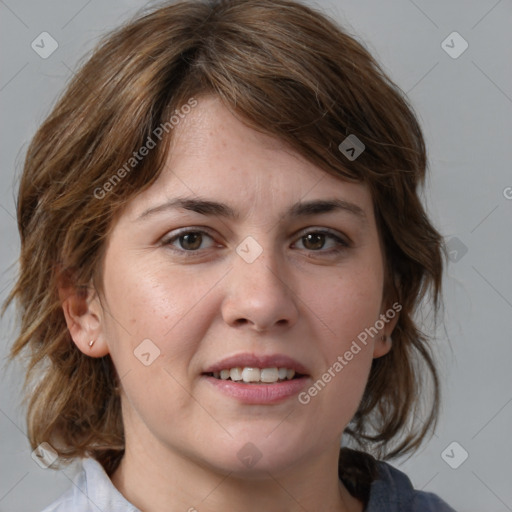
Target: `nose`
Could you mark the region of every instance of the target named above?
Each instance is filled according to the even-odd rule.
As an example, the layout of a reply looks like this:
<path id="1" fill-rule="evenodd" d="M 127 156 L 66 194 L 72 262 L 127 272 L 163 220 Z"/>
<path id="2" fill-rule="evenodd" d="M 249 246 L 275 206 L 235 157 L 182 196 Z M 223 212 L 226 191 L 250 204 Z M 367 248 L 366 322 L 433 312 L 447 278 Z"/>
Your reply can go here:
<path id="1" fill-rule="evenodd" d="M 227 276 L 226 287 L 226 296 L 222 304 L 222 315 L 225 322 L 232 327 L 239 327 L 244 325 L 256 332 L 262 332 L 289 328 L 296 323 L 299 315 L 298 306 L 298 298 L 292 287 L 290 274 L 284 271 L 284 263 L 271 251 L 266 248 L 251 264 L 235 253 L 233 267 Z"/>

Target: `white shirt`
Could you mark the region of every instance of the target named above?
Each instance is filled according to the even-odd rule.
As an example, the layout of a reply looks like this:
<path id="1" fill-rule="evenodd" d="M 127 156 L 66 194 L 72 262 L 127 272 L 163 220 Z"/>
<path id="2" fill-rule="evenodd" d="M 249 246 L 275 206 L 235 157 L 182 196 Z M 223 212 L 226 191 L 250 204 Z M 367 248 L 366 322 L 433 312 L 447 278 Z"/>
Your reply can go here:
<path id="1" fill-rule="evenodd" d="M 54 502 L 42 511 L 44 512 L 142 512 L 129 502 L 125 498 L 112 483 L 101 464 L 92 458 L 86 458 L 82 460 L 82 470 L 76 477 L 73 482 L 73 486 Z"/>
<path id="2" fill-rule="evenodd" d="M 76 477 L 71 488 L 41 512 L 142 512 L 127 500 L 115 487 L 99 462 L 92 458 L 84 458 L 82 462 L 82 470 Z M 368 505 L 363 512 L 456 512 L 436 495 L 428 492 L 414 490 L 409 478 L 403 473 L 387 463 L 379 461 L 379 478 L 372 482 Z"/>

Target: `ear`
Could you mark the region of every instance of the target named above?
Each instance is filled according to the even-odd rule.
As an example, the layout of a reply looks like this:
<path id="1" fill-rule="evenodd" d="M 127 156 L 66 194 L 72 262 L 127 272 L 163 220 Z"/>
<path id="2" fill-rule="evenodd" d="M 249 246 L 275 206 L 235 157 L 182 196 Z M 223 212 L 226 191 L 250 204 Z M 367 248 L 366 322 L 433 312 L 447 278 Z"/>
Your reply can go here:
<path id="1" fill-rule="evenodd" d="M 103 309 L 94 286 L 84 287 L 77 287 L 72 284 L 70 279 L 62 276 L 59 280 L 58 291 L 60 300 L 67 326 L 73 341 L 79 350 L 85 354 L 92 357 L 102 357 L 109 353 L 108 345 L 106 342 L 103 331 Z"/>
<path id="2" fill-rule="evenodd" d="M 387 354 L 392 349 L 392 333 L 398 321 L 402 307 L 399 302 L 395 301 L 395 302 L 381 309 L 381 313 L 376 323 L 377 327 L 381 327 L 375 339 L 373 357 L 378 358 Z"/>

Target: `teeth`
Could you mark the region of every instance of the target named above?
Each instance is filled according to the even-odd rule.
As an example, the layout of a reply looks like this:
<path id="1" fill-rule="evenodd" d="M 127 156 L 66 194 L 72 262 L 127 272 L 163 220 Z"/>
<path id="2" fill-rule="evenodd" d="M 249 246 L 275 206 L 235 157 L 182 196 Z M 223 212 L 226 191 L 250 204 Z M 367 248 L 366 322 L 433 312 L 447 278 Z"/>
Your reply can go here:
<path id="1" fill-rule="evenodd" d="M 242 372 L 242 377 L 243 381 L 247 383 L 250 382 L 256 382 L 260 381 L 261 371 L 257 368 L 253 368 L 245 367 Z"/>
<path id="2" fill-rule="evenodd" d="M 277 382 L 279 378 L 279 375 L 278 368 L 273 367 L 275 368 L 266 368 L 261 370 L 260 380 L 263 382 L 271 382 L 269 383 Z"/>
<path id="3" fill-rule="evenodd" d="M 245 383 L 255 383 L 259 382 L 266 383 L 274 383 L 285 380 L 291 380 L 295 375 L 295 370 L 286 368 L 280 368 L 274 367 L 261 369 L 252 367 L 237 367 L 229 369 L 225 369 L 213 373 L 214 378 L 225 380 L 230 379 L 233 381 L 242 381 Z"/>
<path id="4" fill-rule="evenodd" d="M 233 368 L 229 370 L 231 380 L 235 381 L 239 381 L 242 380 L 242 368 L 236 367 L 238 368 Z"/>

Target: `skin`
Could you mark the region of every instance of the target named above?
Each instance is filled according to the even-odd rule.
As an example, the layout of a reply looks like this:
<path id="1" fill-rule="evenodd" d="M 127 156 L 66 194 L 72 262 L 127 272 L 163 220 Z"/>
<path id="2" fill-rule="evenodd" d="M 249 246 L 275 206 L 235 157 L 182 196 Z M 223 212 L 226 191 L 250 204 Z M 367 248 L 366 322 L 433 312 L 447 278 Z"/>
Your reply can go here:
<path id="1" fill-rule="evenodd" d="M 398 314 L 379 332 L 388 336 L 387 342 L 376 336 L 305 406 L 294 397 L 273 405 L 247 405 L 222 394 L 200 376 L 207 366 L 229 356 L 246 352 L 289 355 L 308 367 L 311 385 L 348 350 L 358 334 L 378 320 L 392 305 L 383 301 L 385 263 L 369 190 L 362 184 L 349 183 L 326 174 L 273 138 L 260 134 L 239 121 L 214 97 L 205 97 L 175 129 L 169 159 L 156 184 L 133 199 L 117 219 L 110 236 L 103 263 L 103 292 L 85 298 L 72 294 L 63 298 L 63 309 L 72 338 L 79 349 L 94 358 L 110 354 L 121 379 L 121 393 L 127 452 L 110 480 L 130 502 L 146 512 L 170 510 L 325 511 L 363 511 L 362 503 L 351 496 L 338 479 L 337 467 L 341 434 L 358 408 L 373 360 L 391 350 L 389 338 L 398 318 Z M 137 220 L 142 213 L 178 196 L 199 196 L 228 204 L 241 216 L 236 220 L 179 209 L 166 209 Z M 283 213 L 297 201 L 340 198 L 358 205 L 365 212 L 366 222 L 344 210 L 287 219 Z M 147 338 L 160 350 L 160 355 L 147 367 L 134 356 L 134 349 Z M 236 247 L 250 235 L 263 250 L 251 264 L 237 254 Z M 328 252 L 339 245 L 329 236 L 305 240 L 303 231 L 313 232 L 327 228 L 350 245 L 335 255 Z M 256 446 L 262 457 L 251 468 L 243 465 L 236 454 L 248 442 Z M 181 227 L 207 230 L 198 242 L 174 238 L 171 245 L 164 245 Z M 183 254 L 192 247 L 198 257 Z"/>

